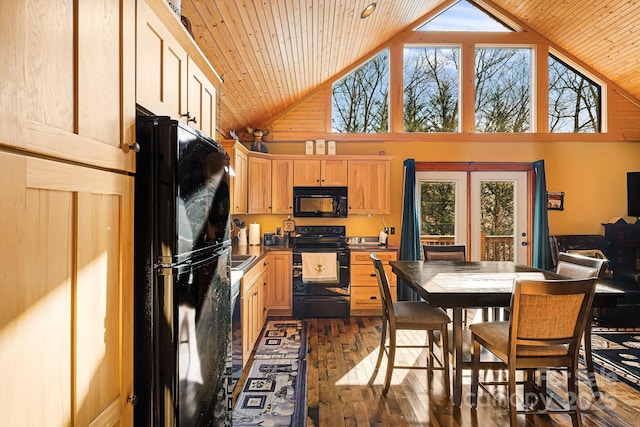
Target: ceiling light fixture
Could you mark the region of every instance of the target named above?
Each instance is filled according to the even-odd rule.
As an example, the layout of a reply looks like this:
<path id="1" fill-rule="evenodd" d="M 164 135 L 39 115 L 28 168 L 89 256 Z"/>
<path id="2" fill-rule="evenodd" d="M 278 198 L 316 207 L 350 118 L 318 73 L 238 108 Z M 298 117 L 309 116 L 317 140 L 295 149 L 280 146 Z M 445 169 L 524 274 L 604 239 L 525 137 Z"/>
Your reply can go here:
<path id="1" fill-rule="evenodd" d="M 368 17 L 373 13 L 376 8 L 376 4 L 377 3 L 373 2 L 369 4 L 363 9 L 363 10 L 360 17 L 362 18 L 360 19 L 364 19 Z"/>

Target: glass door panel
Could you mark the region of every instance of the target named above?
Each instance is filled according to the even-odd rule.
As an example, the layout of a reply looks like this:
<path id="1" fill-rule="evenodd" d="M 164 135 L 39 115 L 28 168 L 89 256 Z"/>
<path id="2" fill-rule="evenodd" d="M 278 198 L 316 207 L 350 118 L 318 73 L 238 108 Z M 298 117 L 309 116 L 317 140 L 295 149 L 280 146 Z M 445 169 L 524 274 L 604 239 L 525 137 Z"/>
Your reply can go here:
<path id="1" fill-rule="evenodd" d="M 443 245 L 460 244 L 467 245 L 467 174 L 463 172 L 420 172 L 416 174 L 417 199 L 418 205 L 421 240 L 421 244 L 438 244 Z"/>
<path id="2" fill-rule="evenodd" d="M 471 177 L 471 207 L 470 211 L 471 219 L 471 257 L 475 260 L 514 261 L 523 264 L 527 264 L 527 186 L 527 177 L 526 172 L 472 172 Z"/>

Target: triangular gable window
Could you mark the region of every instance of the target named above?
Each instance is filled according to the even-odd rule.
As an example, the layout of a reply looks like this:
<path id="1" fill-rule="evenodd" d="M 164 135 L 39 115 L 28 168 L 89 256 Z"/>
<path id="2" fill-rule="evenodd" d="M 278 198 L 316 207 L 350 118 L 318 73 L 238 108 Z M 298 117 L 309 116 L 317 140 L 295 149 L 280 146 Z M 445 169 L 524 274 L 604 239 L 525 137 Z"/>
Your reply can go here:
<path id="1" fill-rule="evenodd" d="M 417 31 L 464 31 L 487 32 L 512 32 L 513 30 L 494 17 L 475 6 L 464 0 L 461 0 L 418 28 Z"/>

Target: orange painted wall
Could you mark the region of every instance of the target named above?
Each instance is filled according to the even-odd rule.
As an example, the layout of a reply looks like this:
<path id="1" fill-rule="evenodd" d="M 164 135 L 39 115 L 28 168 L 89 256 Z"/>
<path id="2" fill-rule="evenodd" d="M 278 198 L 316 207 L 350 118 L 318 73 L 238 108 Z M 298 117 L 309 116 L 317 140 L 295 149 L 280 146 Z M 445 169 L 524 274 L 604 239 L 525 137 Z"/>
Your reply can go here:
<path id="1" fill-rule="evenodd" d="M 541 159 L 545 159 L 545 165 L 548 191 L 565 191 L 564 211 L 549 211 L 550 234 L 603 234 L 602 223 L 615 216 L 626 216 L 626 171 L 640 171 L 640 144 L 625 142 L 573 142 L 569 143 L 555 142 L 512 142 L 508 143 L 458 142 L 417 142 L 337 142 L 337 154 L 378 154 L 381 150 L 393 158 L 391 168 L 391 214 L 383 216 L 387 225 L 396 227 L 396 235 L 390 236 L 389 243 L 398 246 L 402 209 L 403 163 L 406 158 L 413 158 L 417 161 L 492 162 L 531 162 Z M 364 235 L 375 236 L 383 227 L 382 218 L 378 215 L 370 217 L 353 215 L 344 220 L 295 219 L 297 224 L 346 224 L 348 235 L 355 236 Z M 261 232 L 274 231 L 288 217 L 281 215 L 244 216 L 248 223 L 255 221 L 261 224 Z M 283 143 L 269 144 L 270 154 L 304 154 L 304 143 Z M 627 217 L 628 221 L 635 220 Z"/>

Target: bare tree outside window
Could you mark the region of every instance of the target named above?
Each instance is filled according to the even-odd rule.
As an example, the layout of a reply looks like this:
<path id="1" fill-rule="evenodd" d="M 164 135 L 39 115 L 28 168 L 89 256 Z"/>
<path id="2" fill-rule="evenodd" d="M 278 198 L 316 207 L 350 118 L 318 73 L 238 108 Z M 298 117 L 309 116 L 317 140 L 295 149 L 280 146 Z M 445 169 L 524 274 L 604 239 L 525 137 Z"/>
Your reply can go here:
<path id="1" fill-rule="evenodd" d="M 388 132 L 389 126 L 389 54 L 386 50 L 334 84 L 332 90 L 332 131 L 338 133 L 379 133 Z"/>
<path id="2" fill-rule="evenodd" d="M 530 76 L 531 72 L 531 48 L 477 48 L 475 52 L 475 132 L 526 132 L 530 130 L 531 120 Z"/>
<path id="3" fill-rule="evenodd" d="M 590 79 L 570 67 L 552 55 L 549 55 L 549 132 L 566 133 L 593 133 L 600 132 L 600 117 L 601 87 Z"/>
<path id="4" fill-rule="evenodd" d="M 459 49 L 448 47 L 406 47 L 404 51 L 404 132 L 459 132 L 458 108 L 459 104 Z"/>

